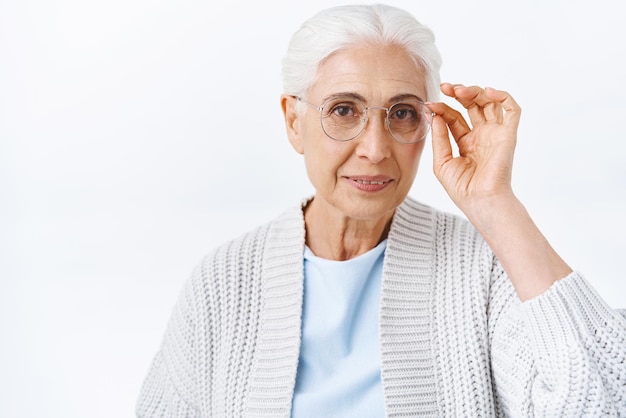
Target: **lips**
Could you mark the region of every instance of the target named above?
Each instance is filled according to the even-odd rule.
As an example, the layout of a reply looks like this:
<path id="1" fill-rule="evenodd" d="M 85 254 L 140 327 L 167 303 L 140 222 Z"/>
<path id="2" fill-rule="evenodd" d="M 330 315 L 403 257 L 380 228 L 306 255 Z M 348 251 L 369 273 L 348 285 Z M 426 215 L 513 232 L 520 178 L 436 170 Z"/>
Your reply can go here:
<path id="1" fill-rule="evenodd" d="M 385 183 L 384 181 L 369 181 L 356 179 L 355 181 L 361 184 L 366 184 L 364 185 L 373 184 L 381 185 Z"/>
<path id="2" fill-rule="evenodd" d="M 349 176 L 345 177 L 349 182 L 352 186 L 359 190 L 369 192 L 373 192 L 381 190 L 387 187 L 393 180 L 392 178 L 382 175 L 377 175 L 375 176 Z"/>

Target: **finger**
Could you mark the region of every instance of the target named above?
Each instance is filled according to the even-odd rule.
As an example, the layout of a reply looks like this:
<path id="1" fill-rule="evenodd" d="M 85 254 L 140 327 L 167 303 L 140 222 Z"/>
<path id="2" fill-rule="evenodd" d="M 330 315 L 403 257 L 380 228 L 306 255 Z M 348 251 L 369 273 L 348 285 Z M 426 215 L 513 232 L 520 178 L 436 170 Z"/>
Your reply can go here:
<path id="1" fill-rule="evenodd" d="M 471 87 L 458 86 L 454 89 L 461 101 L 470 101 L 482 108 L 485 120 L 490 121 L 494 121 L 498 123 L 502 123 L 504 119 L 504 109 L 501 102 L 507 97 L 511 97 L 505 92 L 496 90 L 492 88 L 488 87 L 484 89 L 475 86 Z"/>
<path id="2" fill-rule="evenodd" d="M 438 115 L 433 118 L 432 125 L 432 138 L 433 160 L 433 170 L 438 177 L 441 168 L 449 161 L 453 158 L 453 152 L 452 147 L 448 133 L 448 126 L 441 116 Z"/>
<path id="3" fill-rule="evenodd" d="M 452 97 L 454 97 L 454 90 L 455 86 L 459 86 L 461 84 L 454 84 L 445 82 L 440 84 L 440 90 L 446 95 Z"/>
<path id="4" fill-rule="evenodd" d="M 500 102 L 496 100 L 492 100 L 491 101 L 486 88 L 480 96 L 476 98 L 476 102 L 483 107 L 483 112 L 487 121 L 499 123 L 503 123 L 503 110 Z"/>
<path id="5" fill-rule="evenodd" d="M 486 88 L 484 93 L 494 102 L 498 102 L 504 113 L 502 120 L 504 125 L 516 130 L 518 128 L 521 115 L 521 108 L 519 105 L 508 92 L 491 88 Z"/>
<path id="6" fill-rule="evenodd" d="M 473 125 L 474 125 L 484 122 L 486 119 L 483 109 L 475 100 L 480 93 L 480 88 L 476 86 L 468 87 L 461 84 L 457 84 L 443 83 L 440 88 L 444 94 L 457 100 L 468 112 L 468 114 Z"/>
<path id="7" fill-rule="evenodd" d="M 446 127 L 446 137 L 447 135 L 447 129 L 449 129 L 454 138 L 457 142 L 472 130 L 461 113 L 444 103 L 439 102 L 437 103 L 427 103 L 429 109 L 439 117 Z M 433 136 L 434 134 L 434 125 L 436 117 L 433 120 Z"/>

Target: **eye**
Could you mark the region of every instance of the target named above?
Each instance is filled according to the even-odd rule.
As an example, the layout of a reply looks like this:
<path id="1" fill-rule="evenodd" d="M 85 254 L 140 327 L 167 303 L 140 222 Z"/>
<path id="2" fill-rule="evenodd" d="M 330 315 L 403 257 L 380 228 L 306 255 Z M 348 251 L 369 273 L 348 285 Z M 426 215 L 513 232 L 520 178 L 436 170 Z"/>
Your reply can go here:
<path id="1" fill-rule="evenodd" d="M 339 105 L 334 107 L 333 112 L 335 114 L 342 117 L 349 116 L 353 115 L 355 113 L 353 105 L 348 105 L 342 104 L 344 105 Z"/>
<path id="2" fill-rule="evenodd" d="M 389 115 L 390 119 L 407 122 L 410 121 L 415 121 L 419 120 L 419 113 L 416 109 L 414 105 L 406 103 L 400 103 L 393 106 Z"/>
<path id="3" fill-rule="evenodd" d="M 361 112 L 358 104 L 354 102 L 350 101 L 343 100 L 339 100 L 328 103 L 325 107 L 324 116 L 329 117 L 341 119 L 350 119 L 359 116 Z"/>

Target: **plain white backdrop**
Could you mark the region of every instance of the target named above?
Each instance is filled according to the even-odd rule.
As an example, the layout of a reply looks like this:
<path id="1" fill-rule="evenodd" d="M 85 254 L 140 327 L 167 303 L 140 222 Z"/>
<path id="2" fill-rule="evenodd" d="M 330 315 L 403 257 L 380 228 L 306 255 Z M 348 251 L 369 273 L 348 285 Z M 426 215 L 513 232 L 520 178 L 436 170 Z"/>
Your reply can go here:
<path id="1" fill-rule="evenodd" d="M 0 417 L 131 417 L 140 385 L 157 350 L 176 297 L 194 265 L 216 245 L 274 217 L 312 193 L 301 159 L 286 141 L 279 105 L 281 60 L 291 33 L 311 14 L 338 1 L 292 2 L 165 0 L 0 0 Z M 624 120 L 626 112 L 626 30 L 619 1 L 442 1 L 390 0 L 390 4 L 406 8 L 434 30 L 443 57 L 442 80 L 510 90 L 523 109 L 514 177 L 516 191 L 550 241 L 573 267 L 581 271 L 611 306 L 626 308 L 626 287 L 622 264 L 626 255 L 626 178 Z M 411 195 L 424 202 L 458 214 L 432 175 L 428 146 Z"/>

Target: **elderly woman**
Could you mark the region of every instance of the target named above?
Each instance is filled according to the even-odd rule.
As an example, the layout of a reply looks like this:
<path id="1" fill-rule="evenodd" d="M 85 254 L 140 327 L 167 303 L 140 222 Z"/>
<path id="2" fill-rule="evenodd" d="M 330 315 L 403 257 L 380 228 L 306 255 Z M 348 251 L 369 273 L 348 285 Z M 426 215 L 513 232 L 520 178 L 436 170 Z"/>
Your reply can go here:
<path id="1" fill-rule="evenodd" d="M 438 83 L 440 60 L 431 31 L 404 11 L 382 5 L 341 7 L 323 11 L 305 23 L 293 37 L 284 61 L 284 92 L 281 101 L 289 142 L 303 157 L 316 194 L 268 224 L 218 248 L 198 265 L 179 299 L 162 344 L 143 387 L 137 407 L 139 417 L 182 417 L 291 416 L 295 417 L 470 416 L 626 416 L 626 320 L 603 302 L 583 277 L 569 267 L 549 245 L 511 189 L 511 173 L 520 109 L 510 94 L 496 89 Z M 407 196 L 417 172 L 426 137 L 431 129 L 435 175 L 468 220 L 440 212 Z M 468 110 L 469 124 L 458 111 L 436 101 L 439 89 Z M 459 149 L 455 157 L 449 134 Z"/>

